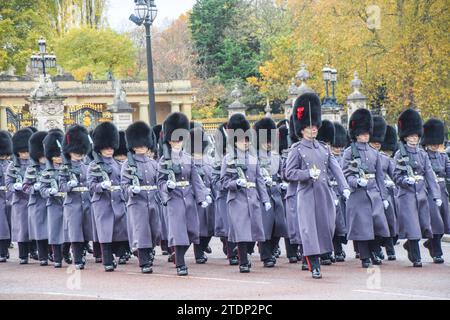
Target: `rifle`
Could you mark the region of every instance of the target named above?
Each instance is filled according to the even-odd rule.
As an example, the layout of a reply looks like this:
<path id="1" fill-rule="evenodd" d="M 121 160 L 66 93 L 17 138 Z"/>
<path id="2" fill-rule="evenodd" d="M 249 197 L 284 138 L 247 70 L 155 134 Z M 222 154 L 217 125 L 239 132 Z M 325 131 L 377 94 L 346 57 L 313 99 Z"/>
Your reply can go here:
<path id="1" fill-rule="evenodd" d="M 73 170 L 71 160 L 67 158 L 62 149 L 62 147 L 59 141 L 57 139 L 56 142 L 61 153 L 62 161 L 63 162 L 61 168 L 59 169 L 63 176 L 69 176 L 69 179 L 78 183 L 78 179 L 76 174 Z"/>
<path id="2" fill-rule="evenodd" d="M 168 176 L 168 181 L 172 181 L 176 184 L 176 173 L 181 173 L 181 166 L 179 165 L 174 165 L 171 159 L 170 149 L 169 149 L 168 145 L 164 143 L 163 146 L 163 153 L 165 169 L 161 170 L 161 172 L 167 174 Z"/>
<path id="3" fill-rule="evenodd" d="M 368 180 L 367 179 L 366 173 L 367 169 L 366 165 L 362 164 L 360 155 L 356 145 L 355 142 L 352 142 L 351 147 L 352 155 L 352 159 L 350 162 L 350 170 L 358 174 L 360 179 L 361 178 Z"/>
<path id="4" fill-rule="evenodd" d="M 397 160 L 397 167 L 401 170 L 406 171 L 407 175 L 412 178 L 417 182 L 417 177 L 414 173 L 412 166 L 412 164 L 405 147 L 403 142 L 399 142 L 399 149 L 401 157 L 401 158 Z"/>
<path id="5" fill-rule="evenodd" d="M 31 163 L 31 166 L 28 167 L 25 174 L 25 178 L 30 180 L 34 180 L 36 182 L 40 182 L 41 173 L 40 170 L 40 164 L 33 159 L 30 159 Z"/>
<path id="6" fill-rule="evenodd" d="M 13 160 L 13 172 L 7 174 L 12 178 L 14 178 L 16 183 L 23 183 L 23 180 L 21 167 L 19 159 L 16 154 L 13 154 L 12 158 Z"/>
<path id="7" fill-rule="evenodd" d="M 52 162 L 51 161 L 47 159 L 46 162 L 46 167 L 41 176 L 41 182 L 45 183 L 49 183 L 51 188 L 54 189 L 59 190 L 57 181 L 55 175 L 57 171 L 54 167 Z"/>
<path id="8" fill-rule="evenodd" d="M 132 186 L 137 187 L 141 186 L 140 185 L 140 179 L 137 170 L 137 166 L 135 160 L 131 151 L 127 151 L 128 166 L 124 174 L 124 176 L 132 181 Z"/>
<path id="9" fill-rule="evenodd" d="M 260 167 L 261 173 L 263 177 L 269 179 L 267 178 L 272 178 L 272 177 L 269 171 L 270 161 L 269 161 L 266 159 L 260 159 Z"/>
<path id="10" fill-rule="evenodd" d="M 111 169 L 108 165 L 107 167 L 104 162 L 98 153 L 94 150 L 92 138 L 89 135 L 88 137 L 92 147 L 92 154 L 93 160 L 95 164 L 92 168 L 92 175 L 96 177 L 101 177 L 103 181 L 110 181 L 109 174 L 107 174 L 112 172 L 112 167 Z"/>

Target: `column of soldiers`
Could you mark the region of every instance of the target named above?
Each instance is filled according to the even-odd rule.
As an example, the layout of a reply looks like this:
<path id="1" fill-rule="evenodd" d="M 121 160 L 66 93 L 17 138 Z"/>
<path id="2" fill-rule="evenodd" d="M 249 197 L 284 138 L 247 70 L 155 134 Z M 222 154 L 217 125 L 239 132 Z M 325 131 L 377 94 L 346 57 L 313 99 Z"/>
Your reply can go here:
<path id="1" fill-rule="evenodd" d="M 225 258 L 242 273 L 250 273 L 252 266 L 251 256 L 257 251 L 263 268 L 274 268 L 280 255 L 280 239 L 284 237 L 284 246 L 289 263 L 300 263 L 302 270 L 309 270 L 315 280 L 322 277 L 321 266 L 344 262 L 347 258 L 343 246 L 352 239 L 356 258 L 360 259 L 363 268 L 382 264 L 386 254 L 389 261 L 396 260 L 395 245 L 400 238 L 414 268 L 422 266 L 419 241 L 426 238 L 424 245 L 435 263 L 444 263 L 441 243 L 443 235 L 450 233 L 449 199 L 446 184 L 450 178 L 450 161 L 443 149 L 445 130 L 442 120 L 430 119 L 424 124 L 418 112 L 409 108 L 401 114 L 395 128 L 366 109 L 358 109 L 351 116 L 347 130 L 340 124 L 322 120 L 320 99 L 315 93 L 304 93 L 294 101 L 291 119 L 277 123 L 266 117 L 251 125 L 243 114 L 235 114 L 211 136 L 207 136 L 200 123 L 190 122 L 184 114 L 177 112 L 170 114 L 161 126 L 150 128 L 145 122 L 135 122 L 122 133 L 111 122 L 101 123 L 90 133 L 80 125 L 71 126 L 65 133 L 60 130 L 37 131 L 33 128 L 22 128 L 12 136 L 7 131 L 0 131 L 0 262 L 8 261 L 11 242 L 17 243 L 20 265 L 36 258 L 42 267 L 52 262 L 55 268 L 74 263 L 77 269 L 85 269 L 87 253 L 94 253 L 95 263 L 102 263 L 106 272 L 110 272 L 136 255 L 142 273 L 152 273 L 156 247 L 160 246 L 180 276 L 189 274 L 185 255 L 192 243 L 196 264 L 205 264 L 211 251 L 209 243 L 213 236 L 220 238 Z"/>

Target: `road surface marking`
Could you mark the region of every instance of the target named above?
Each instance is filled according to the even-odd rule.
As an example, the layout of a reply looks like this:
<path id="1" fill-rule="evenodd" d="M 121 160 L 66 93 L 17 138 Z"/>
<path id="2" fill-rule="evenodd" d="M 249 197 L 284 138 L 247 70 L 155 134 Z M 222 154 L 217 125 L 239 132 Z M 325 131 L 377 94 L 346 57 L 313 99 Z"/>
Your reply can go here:
<path id="1" fill-rule="evenodd" d="M 365 293 L 378 294 L 396 296 L 400 296 L 413 298 L 426 299 L 432 299 L 445 300 L 449 300 L 450 298 L 439 297 L 433 296 L 418 295 L 412 294 L 399 293 L 391 292 L 386 292 L 374 290 L 353 290 L 351 291 Z"/>

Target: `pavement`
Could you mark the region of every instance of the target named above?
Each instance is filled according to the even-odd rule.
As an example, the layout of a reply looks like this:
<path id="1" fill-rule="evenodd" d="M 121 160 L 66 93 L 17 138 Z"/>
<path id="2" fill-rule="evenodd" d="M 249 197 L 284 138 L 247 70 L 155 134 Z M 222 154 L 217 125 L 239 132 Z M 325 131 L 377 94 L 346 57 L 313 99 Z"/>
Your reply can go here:
<path id="1" fill-rule="evenodd" d="M 186 260 L 189 268 L 189 277 L 178 277 L 173 264 L 167 262 L 167 256 L 162 256 L 158 248 L 152 274 L 141 275 L 137 260 L 134 256 L 127 265 L 121 265 L 112 273 L 104 273 L 102 265 L 94 263 L 92 256 L 88 256 L 88 262 L 84 271 L 75 270 L 73 266 L 64 265 L 62 269 L 54 269 L 53 266 L 40 267 L 37 261 L 30 261 L 30 265 L 19 265 L 16 248 L 11 250 L 11 259 L 6 263 L 0 263 L 0 299 L 24 299 L 28 300 L 41 299 L 73 300 L 114 299 L 188 300 L 192 299 L 209 300 L 236 300 L 347 299 L 370 300 L 374 299 L 393 300 L 446 300 L 450 299 L 450 243 L 443 243 L 445 263 L 440 265 L 433 264 L 427 250 L 421 245 L 423 268 L 413 268 L 411 263 L 407 260 L 406 253 L 400 244 L 396 246 L 397 261 L 384 261 L 382 266 L 363 269 L 354 257 L 351 242 L 346 247 L 347 258 L 345 262 L 322 267 L 323 279 L 313 280 L 309 272 L 300 270 L 301 264 L 289 264 L 283 251 L 283 256 L 279 258 L 275 268 L 263 268 L 257 254 L 253 254 L 252 261 L 253 267 L 250 274 L 239 274 L 237 266 L 230 266 L 221 249 L 221 243 L 218 238 L 213 238 L 211 245 L 213 252 L 204 266 L 195 264 L 192 247 L 188 251 Z"/>

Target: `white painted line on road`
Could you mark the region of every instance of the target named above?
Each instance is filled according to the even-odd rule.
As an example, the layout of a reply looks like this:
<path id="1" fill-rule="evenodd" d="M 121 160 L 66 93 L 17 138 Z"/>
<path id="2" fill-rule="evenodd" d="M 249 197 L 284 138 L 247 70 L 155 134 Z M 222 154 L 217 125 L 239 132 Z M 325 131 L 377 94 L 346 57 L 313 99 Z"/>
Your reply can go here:
<path id="1" fill-rule="evenodd" d="M 436 300 L 434 299 L 441 300 L 449 300 L 449 298 L 440 297 L 432 296 L 419 295 L 411 294 L 400 293 L 390 292 L 386 292 L 374 290 L 353 290 L 351 291 L 357 292 L 375 294 L 387 295 L 394 296 L 400 296 L 412 298 L 425 299 L 429 299 Z"/>
<path id="2" fill-rule="evenodd" d="M 189 276 L 185 277 L 181 277 L 173 275 L 157 274 L 153 274 L 149 277 L 154 277 L 154 276 L 174 278 L 181 279 L 189 279 L 210 280 L 218 281 L 235 282 L 242 283 L 255 284 L 259 284 L 266 285 L 271 284 L 271 282 L 257 281 L 240 280 L 232 279 L 219 278 L 205 277 Z M 140 275 L 148 277 L 148 275 L 146 275 L 139 273 L 127 272 L 127 274 L 134 275 Z"/>
<path id="3" fill-rule="evenodd" d="M 61 296 L 72 297 L 87 298 L 102 299 L 102 297 L 96 295 L 92 295 L 69 293 L 51 292 L 37 292 L 32 294 L 36 294 L 48 295 L 57 296 Z"/>

